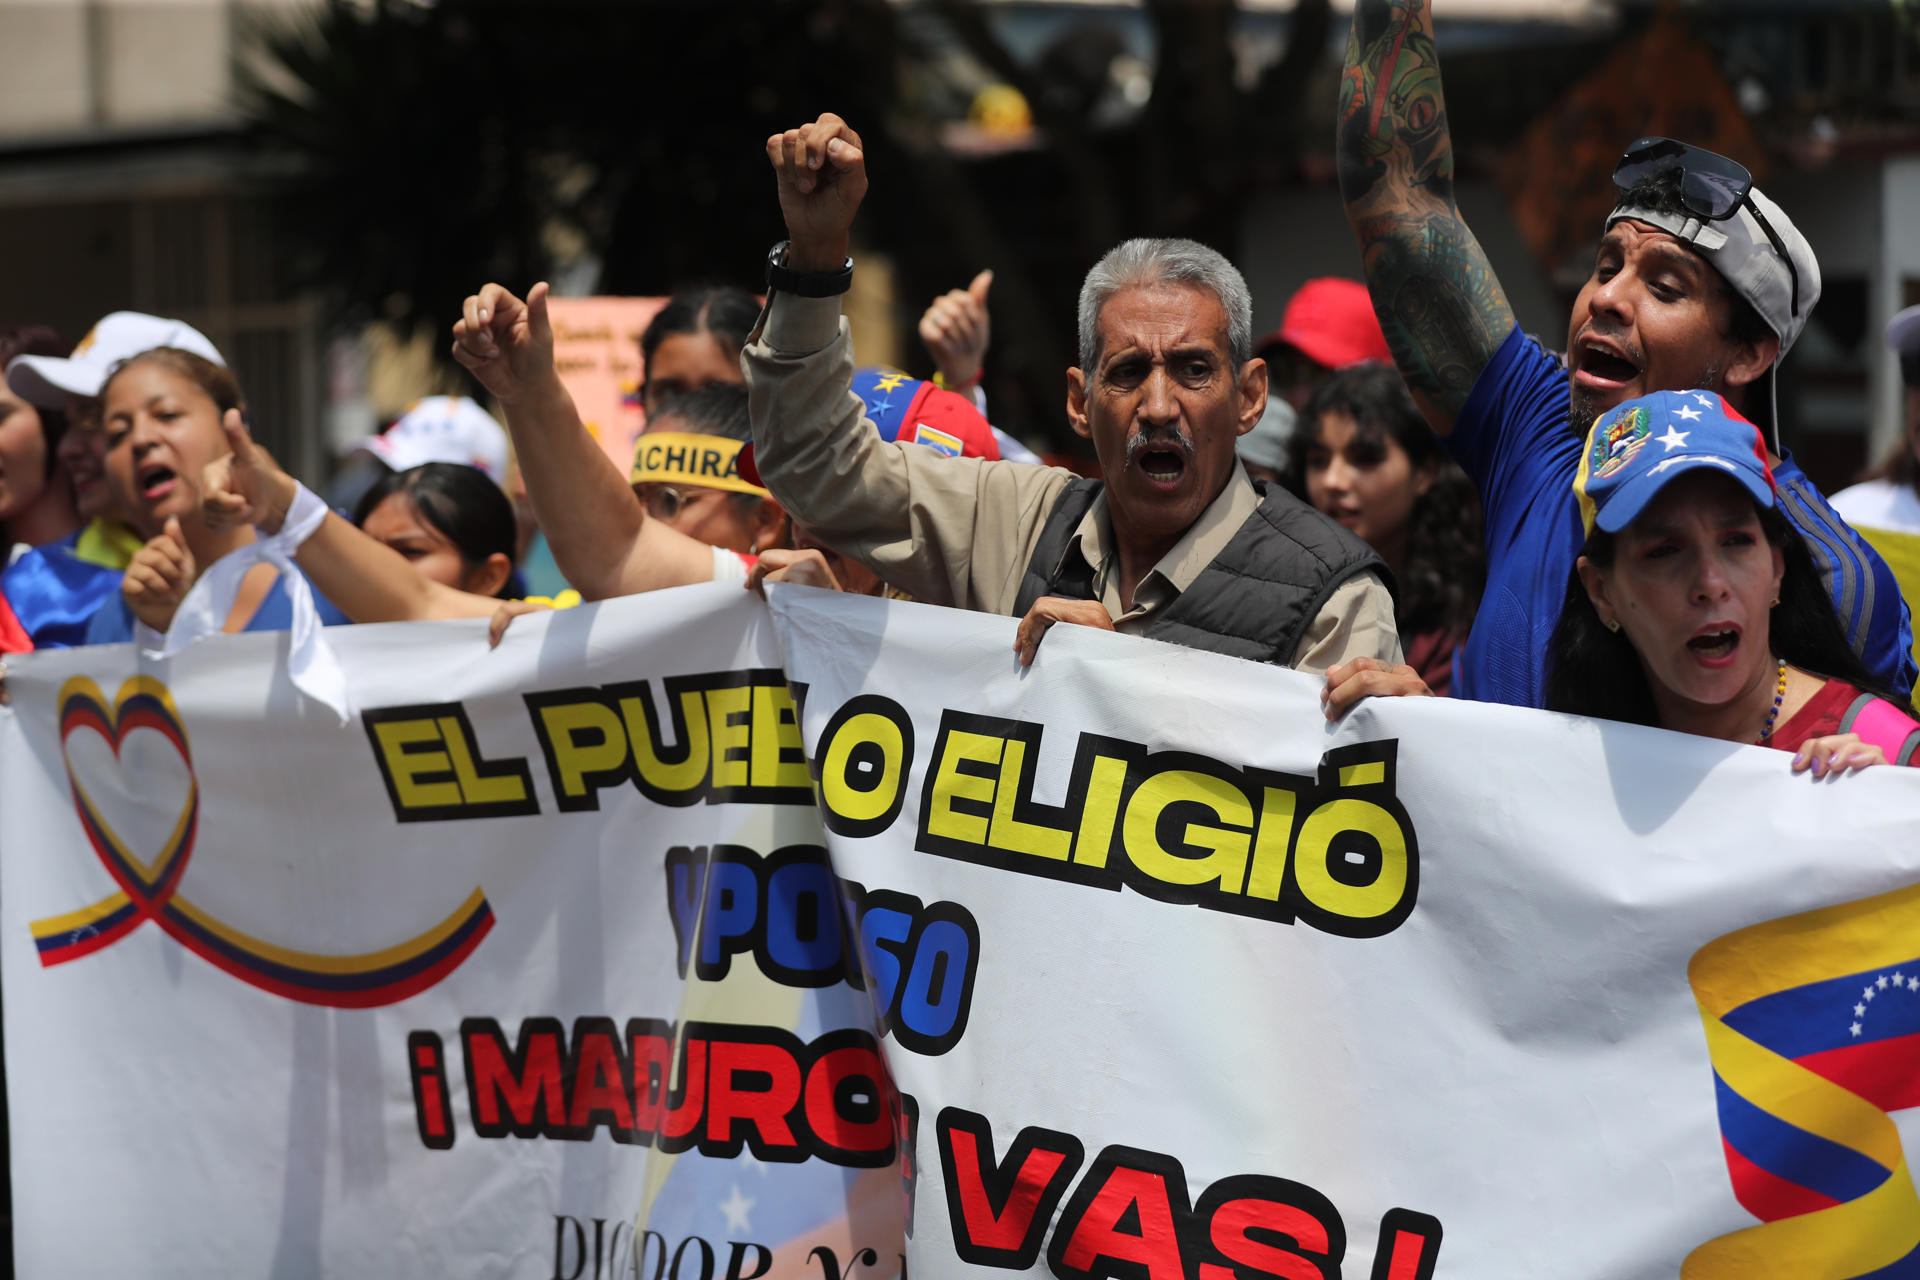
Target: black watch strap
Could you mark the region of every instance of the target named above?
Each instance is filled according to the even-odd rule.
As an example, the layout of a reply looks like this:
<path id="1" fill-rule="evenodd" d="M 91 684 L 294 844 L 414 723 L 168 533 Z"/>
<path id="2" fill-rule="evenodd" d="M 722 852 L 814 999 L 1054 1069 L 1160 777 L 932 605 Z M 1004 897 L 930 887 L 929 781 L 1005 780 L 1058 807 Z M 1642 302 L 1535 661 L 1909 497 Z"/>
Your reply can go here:
<path id="1" fill-rule="evenodd" d="M 801 297 L 818 298 L 836 296 L 847 292 L 851 286 L 853 262 L 850 256 L 837 271 L 793 271 L 782 264 L 791 241 L 783 240 L 772 247 L 768 254 L 765 281 L 770 292 L 782 292 Z"/>

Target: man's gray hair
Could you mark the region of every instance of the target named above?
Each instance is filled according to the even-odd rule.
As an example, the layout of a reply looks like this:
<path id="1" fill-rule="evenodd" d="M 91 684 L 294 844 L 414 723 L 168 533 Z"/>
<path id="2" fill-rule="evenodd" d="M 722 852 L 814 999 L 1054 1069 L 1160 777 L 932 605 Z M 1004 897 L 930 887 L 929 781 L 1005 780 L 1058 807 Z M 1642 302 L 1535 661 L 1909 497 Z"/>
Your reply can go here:
<path id="1" fill-rule="evenodd" d="M 1194 285 L 1214 293 L 1227 315 L 1229 356 L 1236 372 L 1252 355 L 1252 308 L 1249 290 L 1240 271 L 1219 252 L 1187 239 L 1135 238 L 1109 251 L 1088 273 L 1079 296 L 1078 325 L 1080 368 L 1090 375 L 1100 352 L 1099 318 L 1102 307 L 1116 293 L 1126 288 L 1171 283 Z"/>

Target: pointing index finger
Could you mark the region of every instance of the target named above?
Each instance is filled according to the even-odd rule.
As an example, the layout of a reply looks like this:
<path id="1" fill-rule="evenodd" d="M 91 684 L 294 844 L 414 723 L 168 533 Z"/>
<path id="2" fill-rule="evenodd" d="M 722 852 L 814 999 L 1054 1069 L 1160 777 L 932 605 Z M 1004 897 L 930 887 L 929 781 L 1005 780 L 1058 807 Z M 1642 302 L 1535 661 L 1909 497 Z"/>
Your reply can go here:
<path id="1" fill-rule="evenodd" d="M 228 409 L 222 417 L 222 428 L 230 448 L 237 459 L 246 459 L 252 457 L 253 445 L 250 433 L 241 414 L 238 409 Z"/>

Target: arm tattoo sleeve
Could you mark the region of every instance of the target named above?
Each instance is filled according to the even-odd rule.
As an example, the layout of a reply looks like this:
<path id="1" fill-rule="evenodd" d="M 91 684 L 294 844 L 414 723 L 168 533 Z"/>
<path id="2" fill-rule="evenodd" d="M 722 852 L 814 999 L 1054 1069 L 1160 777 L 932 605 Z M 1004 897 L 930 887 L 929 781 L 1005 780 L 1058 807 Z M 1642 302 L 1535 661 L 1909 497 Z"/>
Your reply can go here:
<path id="1" fill-rule="evenodd" d="M 1431 412 L 1450 423 L 1463 405 L 1478 373 L 1514 325 L 1512 310 L 1479 244 L 1458 213 L 1453 190 L 1454 160 L 1428 0 L 1358 0 L 1346 53 L 1337 112 L 1336 150 L 1343 196 L 1361 247 L 1365 275 L 1382 325 L 1400 371 Z"/>

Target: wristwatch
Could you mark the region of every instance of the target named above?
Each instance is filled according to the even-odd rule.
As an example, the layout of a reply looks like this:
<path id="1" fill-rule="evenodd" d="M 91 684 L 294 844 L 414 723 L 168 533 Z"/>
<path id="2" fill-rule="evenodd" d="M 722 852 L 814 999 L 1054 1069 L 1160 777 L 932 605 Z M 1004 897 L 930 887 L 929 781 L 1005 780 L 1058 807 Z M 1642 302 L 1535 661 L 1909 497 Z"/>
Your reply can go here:
<path id="1" fill-rule="evenodd" d="M 838 271 L 794 271 L 782 264 L 791 241 L 784 240 L 774 245 L 768 253 L 765 282 L 769 292 L 784 292 L 798 297 L 821 298 L 840 295 L 850 290 L 854 261 L 849 257 Z"/>

